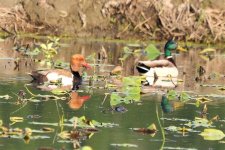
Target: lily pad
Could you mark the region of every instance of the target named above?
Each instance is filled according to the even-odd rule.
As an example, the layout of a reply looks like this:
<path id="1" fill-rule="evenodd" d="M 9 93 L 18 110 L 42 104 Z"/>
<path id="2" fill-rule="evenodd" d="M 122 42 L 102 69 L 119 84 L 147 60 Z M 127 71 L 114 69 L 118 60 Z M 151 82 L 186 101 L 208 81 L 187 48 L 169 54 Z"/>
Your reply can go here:
<path id="1" fill-rule="evenodd" d="M 167 94 L 167 96 L 168 100 L 172 100 L 176 99 L 177 95 L 176 91 L 174 90 L 170 90 Z"/>
<path id="2" fill-rule="evenodd" d="M 160 54 L 160 52 L 153 44 L 149 44 L 145 49 L 146 53 L 147 51 L 147 56 L 149 60 L 153 60 L 157 58 Z"/>
<path id="3" fill-rule="evenodd" d="M 220 140 L 224 138 L 225 136 L 225 135 L 221 130 L 215 129 L 204 129 L 204 131 L 199 134 L 199 135 L 203 136 L 204 140 Z"/>

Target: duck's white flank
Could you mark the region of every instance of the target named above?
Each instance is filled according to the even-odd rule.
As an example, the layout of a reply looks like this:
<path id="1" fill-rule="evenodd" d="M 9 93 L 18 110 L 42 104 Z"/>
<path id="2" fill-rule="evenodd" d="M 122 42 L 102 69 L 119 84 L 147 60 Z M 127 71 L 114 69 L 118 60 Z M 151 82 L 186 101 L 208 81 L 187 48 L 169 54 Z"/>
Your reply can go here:
<path id="1" fill-rule="evenodd" d="M 47 77 L 48 81 L 52 82 L 56 82 L 60 80 L 61 80 L 61 84 L 64 86 L 71 85 L 73 84 L 73 77 L 72 76 L 70 77 L 66 77 L 68 76 L 61 75 L 55 72 L 50 72 L 52 73 L 48 73 L 46 77 Z"/>

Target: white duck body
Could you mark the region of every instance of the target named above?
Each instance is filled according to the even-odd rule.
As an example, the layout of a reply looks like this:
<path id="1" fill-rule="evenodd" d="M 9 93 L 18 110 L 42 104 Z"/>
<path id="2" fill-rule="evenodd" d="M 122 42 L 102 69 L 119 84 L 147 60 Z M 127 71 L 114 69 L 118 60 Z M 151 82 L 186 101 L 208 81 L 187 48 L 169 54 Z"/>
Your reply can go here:
<path id="1" fill-rule="evenodd" d="M 146 76 L 146 79 L 149 84 L 150 85 L 158 87 L 175 87 L 177 84 L 178 71 L 177 68 L 173 67 L 155 67 L 157 68 L 152 68 L 146 73 L 142 75 Z"/>
<path id="2" fill-rule="evenodd" d="M 164 53 L 165 57 L 164 59 L 157 60 L 139 61 L 138 65 L 136 67 L 139 73 L 146 76 L 146 79 L 149 83 L 149 85 L 153 85 L 153 86 L 157 84 L 162 84 L 162 82 L 168 81 L 172 83 L 175 87 L 177 83 L 178 71 L 176 64 L 172 56 L 171 51 L 174 50 L 178 49 L 178 46 L 176 42 L 172 39 L 170 39 L 170 41 L 169 39 L 165 45 L 164 49 Z M 173 79 L 175 80 L 172 80 Z"/>
<path id="3" fill-rule="evenodd" d="M 59 82 L 63 85 L 61 86 L 66 86 L 71 85 L 72 87 L 73 81 L 73 75 L 72 74 L 69 76 L 62 75 L 56 72 L 51 72 L 47 74 L 46 77 L 48 81 L 52 82 L 56 82 L 61 81 Z"/>

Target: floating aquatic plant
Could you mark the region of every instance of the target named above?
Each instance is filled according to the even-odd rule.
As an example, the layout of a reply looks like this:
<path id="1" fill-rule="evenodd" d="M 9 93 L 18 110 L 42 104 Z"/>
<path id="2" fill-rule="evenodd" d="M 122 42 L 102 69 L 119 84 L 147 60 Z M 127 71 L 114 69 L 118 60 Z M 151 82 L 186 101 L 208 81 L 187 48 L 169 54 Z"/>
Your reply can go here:
<path id="1" fill-rule="evenodd" d="M 126 143 L 118 144 L 120 143 L 115 144 L 117 143 L 113 143 L 109 145 L 112 145 L 110 146 L 119 147 L 124 147 L 133 148 L 131 147 L 136 148 L 139 146 L 135 144 Z"/>
<path id="2" fill-rule="evenodd" d="M 10 117 L 10 121 L 11 121 L 13 122 L 9 125 L 12 125 L 19 122 L 23 122 L 24 121 L 23 117 Z"/>
<path id="3" fill-rule="evenodd" d="M 146 53 L 147 51 L 147 56 L 149 60 L 153 60 L 157 58 L 160 54 L 160 52 L 153 44 L 149 44 L 145 49 Z"/>
<path id="4" fill-rule="evenodd" d="M 129 104 L 130 103 L 134 101 L 139 101 L 140 99 L 141 87 L 141 83 L 143 79 L 142 77 L 134 76 L 130 77 L 124 77 L 122 81 L 122 92 L 120 93 L 115 92 L 111 93 L 110 100 L 110 105 L 113 106 L 117 105 L 121 103 Z"/>
<path id="5" fill-rule="evenodd" d="M 185 92 L 182 92 L 178 93 L 177 91 L 173 90 L 169 90 L 169 92 L 167 94 L 167 98 L 170 100 L 177 100 L 177 99 L 181 101 L 181 102 L 185 102 L 189 100 L 190 100 L 191 96 L 190 98 L 190 95 Z"/>
<path id="6" fill-rule="evenodd" d="M 155 136 L 155 135 L 157 131 L 156 125 L 153 123 L 146 128 L 131 128 L 132 131 L 133 129 L 133 131 L 145 134 L 148 134 L 152 136 L 152 137 Z"/>
<path id="7" fill-rule="evenodd" d="M 4 99 L 7 100 L 13 98 L 11 96 L 7 95 L 0 95 L 0 99 Z"/>
<path id="8" fill-rule="evenodd" d="M 183 125 L 185 125 L 189 127 L 195 128 L 200 127 L 212 127 L 212 121 L 208 120 L 209 119 L 203 118 L 195 117 L 195 120 L 187 123 Z"/>
<path id="9" fill-rule="evenodd" d="M 123 54 L 122 58 L 119 58 L 120 62 L 121 61 L 123 67 L 123 62 L 131 55 L 137 56 L 144 55 L 150 60 L 154 60 L 155 59 L 160 55 L 160 51 L 152 44 L 150 44 L 145 48 L 143 48 L 143 46 L 139 44 L 128 44 L 128 45 L 123 47 Z"/>
<path id="10" fill-rule="evenodd" d="M 41 133 L 49 133 L 55 131 L 53 130 L 44 131 L 43 129 L 41 130 L 33 130 L 30 128 L 23 128 L 25 129 L 17 128 L 7 128 L 2 126 L 0 131 L 0 138 L 7 138 L 11 137 L 9 138 L 23 139 L 25 143 L 30 143 L 28 142 L 32 139 L 41 139 L 50 138 L 49 136 L 41 135 L 42 136 L 38 135 L 34 135 L 32 134 Z"/>
<path id="11" fill-rule="evenodd" d="M 99 122 L 95 120 L 89 120 L 85 118 L 87 117 L 83 116 L 79 118 L 75 117 L 74 117 L 70 119 L 69 118 L 69 122 L 73 123 L 76 122 L 77 126 L 80 127 L 91 127 L 93 128 L 98 127 L 102 127 L 111 128 L 119 125 L 114 123 L 109 123 Z"/>
<path id="12" fill-rule="evenodd" d="M 205 130 L 198 135 L 201 135 L 204 139 L 205 140 L 220 140 L 224 138 L 225 136 L 225 135 L 221 130 L 209 128 L 210 129 L 203 129 Z"/>
<path id="13" fill-rule="evenodd" d="M 170 126 L 169 127 L 165 127 L 165 131 L 166 130 L 174 132 L 181 133 L 183 135 L 187 134 L 185 133 L 194 132 L 200 132 L 195 130 L 194 130 L 190 128 L 187 128 L 183 126 L 184 127 Z"/>

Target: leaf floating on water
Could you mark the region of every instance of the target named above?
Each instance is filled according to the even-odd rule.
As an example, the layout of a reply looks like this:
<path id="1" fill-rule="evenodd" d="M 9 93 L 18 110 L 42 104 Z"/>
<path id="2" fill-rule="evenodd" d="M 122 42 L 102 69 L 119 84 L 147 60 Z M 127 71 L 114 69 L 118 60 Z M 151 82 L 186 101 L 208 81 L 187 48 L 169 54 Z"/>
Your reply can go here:
<path id="1" fill-rule="evenodd" d="M 221 87 L 219 87 L 218 90 L 224 91 L 225 90 L 225 86 Z"/>
<path id="2" fill-rule="evenodd" d="M 220 140 L 224 138 L 225 136 L 225 135 L 221 130 L 215 129 L 204 129 L 204 131 L 199 134 L 199 135 L 203 136 L 204 140 Z"/>
<path id="3" fill-rule="evenodd" d="M 156 134 L 157 130 L 156 126 L 154 123 L 149 126 L 150 127 L 144 128 L 132 128 L 133 131 L 138 132 L 145 134 L 150 134 L 152 137 Z"/>
<path id="4" fill-rule="evenodd" d="M 180 94 L 180 100 L 183 102 L 187 101 L 191 98 L 190 97 L 187 93 L 183 92 Z"/>
<path id="5" fill-rule="evenodd" d="M 95 128 L 95 127 L 91 121 L 91 120 L 86 119 L 86 117 L 85 116 L 79 117 L 81 118 L 74 117 L 69 120 L 72 124 L 76 123 L 76 126 L 83 128 Z"/>
<path id="6" fill-rule="evenodd" d="M 53 94 L 60 95 L 64 95 L 68 93 L 66 90 L 56 89 L 55 89 L 51 91 Z"/>
<path id="7" fill-rule="evenodd" d="M 124 99 L 116 93 L 112 93 L 110 97 L 110 105 L 113 106 L 117 105 L 124 101 Z"/>
<path id="8" fill-rule="evenodd" d="M 199 150 L 195 148 L 191 148 L 177 147 L 165 147 L 163 149 L 167 150 L 165 149 L 171 150 L 169 149 L 174 150 Z"/>
<path id="9" fill-rule="evenodd" d="M 77 119 L 77 126 L 83 128 L 88 128 L 88 130 L 98 131 L 97 130 L 95 127 L 106 127 L 111 128 L 116 126 L 120 126 L 117 124 L 113 123 L 109 123 L 99 122 L 95 120 L 87 120 L 85 116 L 83 116 Z M 74 123 L 77 117 L 74 117 L 69 120 L 71 123 Z"/>
<path id="10" fill-rule="evenodd" d="M 207 109 L 208 111 L 207 105 L 205 104 L 201 112 L 201 114 L 207 114 Z"/>
<path id="11" fill-rule="evenodd" d="M 7 100 L 13 98 L 11 96 L 7 95 L 2 95 L 1 97 L 0 95 L 0 99 L 4 99 Z"/>
<path id="12" fill-rule="evenodd" d="M 53 123 L 39 122 L 29 122 L 30 124 L 41 125 L 45 125 L 56 126 L 60 125 L 57 123 Z"/>
<path id="13" fill-rule="evenodd" d="M 111 146 L 120 147 L 126 147 L 133 148 L 131 147 L 137 148 L 139 146 L 135 144 L 124 143 L 122 144 L 110 144 Z"/>
<path id="14" fill-rule="evenodd" d="M 195 101 L 198 101 L 203 104 L 209 102 L 214 101 L 212 100 L 204 97 L 200 97 L 195 99 L 197 100 Z"/>
<path id="15" fill-rule="evenodd" d="M 123 86 L 125 87 L 129 86 L 133 86 L 140 87 L 141 86 L 141 82 L 144 80 L 143 77 L 139 76 L 131 76 L 129 77 L 124 77 L 123 80 Z"/>
<path id="16" fill-rule="evenodd" d="M 10 121 L 15 122 L 23 122 L 24 121 L 23 117 L 10 117 Z"/>
<path id="17" fill-rule="evenodd" d="M 219 115 L 217 115 L 213 117 L 210 121 L 218 121 L 220 119 Z"/>
<path id="18" fill-rule="evenodd" d="M 84 146 L 80 149 L 83 150 L 94 150 L 89 146 Z"/>
<path id="19" fill-rule="evenodd" d="M 155 130 L 156 132 L 157 129 L 155 124 L 153 123 L 146 128 L 150 130 Z"/>
<path id="20" fill-rule="evenodd" d="M 147 51 L 147 56 L 149 60 L 153 60 L 157 58 L 160 54 L 160 52 L 153 44 L 149 44 L 145 49 L 146 53 Z"/>
<path id="21" fill-rule="evenodd" d="M 11 96 L 7 95 L 0 95 L 0 99 L 4 99 L 7 100 L 13 98 Z"/>
<path id="22" fill-rule="evenodd" d="M 196 101 L 195 105 L 196 107 L 200 107 L 200 101 Z"/>
<path id="23" fill-rule="evenodd" d="M 112 128 L 118 126 L 119 126 L 119 124 L 111 123 L 98 122 L 94 120 L 92 120 L 92 123 L 97 127 L 101 127 Z"/>
<path id="24" fill-rule="evenodd" d="M 170 90 L 167 94 L 168 101 L 169 100 L 175 100 L 177 96 L 177 94 L 175 90 Z"/>
<path id="25" fill-rule="evenodd" d="M 207 119 L 203 118 L 195 117 L 195 120 L 191 122 L 189 122 L 185 124 L 186 126 L 194 128 L 199 127 L 212 127 L 212 121 L 210 121 Z"/>
<path id="26" fill-rule="evenodd" d="M 204 54 L 214 52 L 217 50 L 213 48 L 205 48 L 207 49 L 202 49 L 204 50 L 200 51 L 200 54 Z"/>
<path id="27" fill-rule="evenodd" d="M 37 119 L 42 117 L 39 115 L 27 115 L 27 117 L 25 118 L 30 119 Z"/>
<path id="28" fill-rule="evenodd" d="M 63 131 L 57 135 L 59 136 L 59 137 L 63 139 L 70 139 L 71 134 L 70 133 L 69 131 Z"/>
<path id="29" fill-rule="evenodd" d="M 43 131 L 47 133 L 54 132 L 54 129 L 53 128 L 45 127 L 41 129 L 43 130 L 41 131 Z"/>
<path id="30" fill-rule="evenodd" d="M 177 121 L 186 122 L 191 120 L 179 118 L 160 118 L 164 120 L 175 121 Z"/>
<path id="31" fill-rule="evenodd" d="M 190 128 L 182 127 L 172 126 L 168 126 L 170 127 L 165 127 L 165 131 L 166 130 L 174 132 L 182 133 L 189 132 L 199 132 Z"/>

